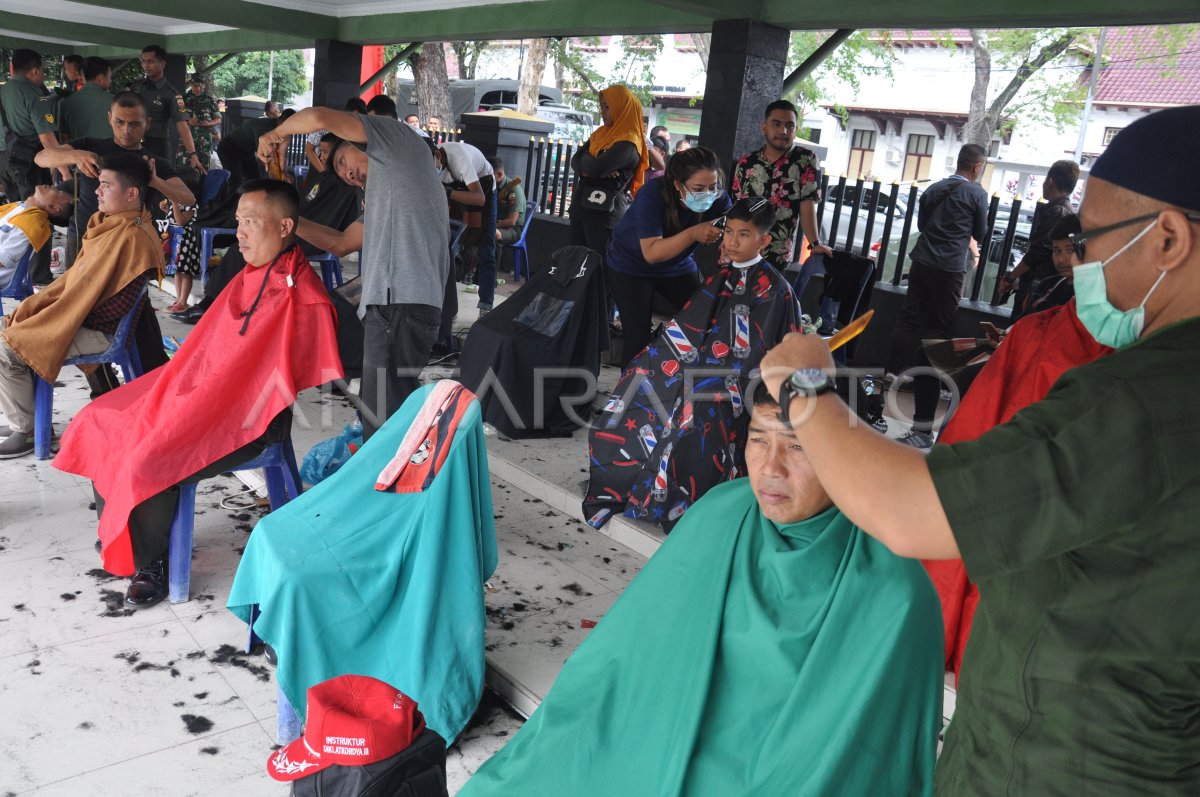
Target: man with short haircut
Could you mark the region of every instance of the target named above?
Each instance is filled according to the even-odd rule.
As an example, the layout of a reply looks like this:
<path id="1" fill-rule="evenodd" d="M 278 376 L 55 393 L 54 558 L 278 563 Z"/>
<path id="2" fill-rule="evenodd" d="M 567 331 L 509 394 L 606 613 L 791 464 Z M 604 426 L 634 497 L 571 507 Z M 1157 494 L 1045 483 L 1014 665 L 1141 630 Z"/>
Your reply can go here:
<path id="1" fill-rule="evenodd" d="M 479 298 L 477 304 L 481 316 L 490 311 L 494 303 L 496 280 L 495 230 L 497 216 L 494 173 L 486 157 L 477 147 L 463 142 L 446 141 L 434 147 L 434 161 L 451 207 L 458 204 L 467 216 L 475 216 L 478 220 L 477 225 L 467 224 L 476 238 L 477 259 L 476 280 Z M 449 339 L 450 327 L 457 309 L 457 289 L 449 284 L 446 298 L 453 301 L 453 310 L 443 305 L 443 314 L 439 332 L 439 342 Z"/>
<path id="2" fill-rule="evenodd" d="M 941 637 L 934 591 L 918 564 L 894 555 L 855 526 L 836 505 L 765 390 L 752 402 L 745 456 L 748 476 L 713 487 L 698 500 L 563 667 L 546 698 L 518 733 L 464 787 L 459 797 L 507 797 L 511 795 L 692 795 L 774 797 L 797 795 L 929 795 L 942 719 Z"/>
<path id="3" fill-rule="evenodd" d="M 200 161 L 207 167 L 210 162 L 215 146 L 212 132 L 221 125 L 222 119 L 215 98 L 207 92 L 205 76 L 196 72 L 190 78 L 190 89 L 184 100 L 189 116 L 188 125 L 192 128 L 196 151 Z M 178 153 L 176 166 L 181 169 L 187 167 L 185 154 L 182 150 Z"/>
<path id="4" fill-rule="evenodd" d="M 441 121 L 439 117 L 434 115 L 432 115 L 427 118 L 426 125 L 426 129 L 430 132 L 439 132 L 441 129 Z"/>
<path id="5" fill-rule="evenodd" d="M 358 312 L 364 326 L 363 376 L 360 388 L 361 412 L 365 439 L 369 438 L 418 386 L 418 375 L 427 361 L 437 333 L 446 282 L 450 274 L 448 208 L 427 144 L 412 128 L 394 118 L 364 115 L 323 108 L 308 108 L 259 138 L 259 158 L 265 161 L 276 156 L 278 148 L 286 146 L 292 135 L 327 129 L 341 139 L 329 155 L 334 171 L 346 183 L 365 189 L 365 202 L 362 292 Z"/>
<path id="6" fill-rule="evenodd" d="M 197 172 L 203 174 L 206 168 L 199 158 L 191 131 L 189 127 L 187 110 L 183 94 L 168 82 L 164 75 L 167 53 L 160 45 L 148 45 L 141 52 L 141 64 L 145 77 L 132 82 L 125 88 L 138 94 L 145 100 L 149 115 L 149 123 L 145 133 L 143 144 L 153 155 L 172 161 L 169 140 L 169 123 L 174 122 L 184 154 L 180 159 Z"/>
<path id="7" fill-rule="evenodd" d="M 420 128 L 420 120 L 417 114 L 413 113 L 406 116 L 404 122 L 415 128 Z"/>
<path id="8" fill-rule="evenodd" d="M 949 339 L 962 294 L 967 270 L 978 265 L 978 243 L 986 236 L 989 200 L 987 191 L 977 183 L 986 165 L 987 153 L 980 145 L 966 144 L 959 150 L 956 173 L 933 184 L 921 195 L 917 219 L 920 235 L 911 252 L 907 292 L 891 337 L 891 347 L 887 370 L 897 376 L 912 364 L 923 339 Z"/>
<path id="9" fill-rule="evenodd" d="M 1016 293 L 1013 305 L 1014 314 L 1023 312 L 1030 293 L 1036 283 L 1055 274 L 1055 268 L 1051 252 L 1051 233 L 1063 218 L 1074 214 L 1070 199 L 1079 179 L 1079 165 L 1071 160 L 1059 160 L 1051 166 L 1042 185 L 1043 202 L 1039 202 L 1035 209 L 1029 237 L 1029 248 L 1013 271 L 1001 276 L 1001 290 L 1006 293 L 1016 287 Z"/>
<path id="10" fill-rule="evenodd" d="M 492 167 L 496 182 L 497 216 L 495 239 L 500 244 L 505 245 L 515 243 L 520 237 L 522 229 L 527 222 L 526 217 L 527 201 L 519 177 L 513 178 L 506 175 L 503 161 L 497 156 L 487 159 Z"/>
<path id="11" fill-rule="evenodd" d="M 264 107 L 264 118 L 274 119 L 278 119 L 283 111 L 282 107 L 278 101 L 268 100 Z"/>
<path id="12" fill-rule="evenodd" d="M 649 147 L 647 151 L 649 159 L 649 166 L 650 170 L 660 174 L 665 168 L 666 159 L 670 156 L 670 133 L 668 129 L 660 124 L 651 128 L 648 138 Z"/>
<path id="13" fill-rule="evenodd" d="M 153 162 L 149 186 L 148 207 L 157 207 L 161 196 L 181 205 L 195 205 L 195 197 L 166 160 L 155 155 L 142 145 L 149 118 L 147 106 L 142 96 L 126 90 L 111 98 L 106 120 L 112 132 L 110 138 L 90 137 L 74 138 L 66 145 L 53 150 L 47 149 L 37 154 L 37 165 L 49 168 L 76 167 L 76 192 L 78 199 L 68 232 L 66 259 L 68 265 L 73 264 L 82 233 L 87 227 L 89 218 L 96 212 L 100 159 L 122 153 L 130 153 Z"/>
<path id="14" fill-rule="evenodd" d="M 50 150 L 58 147 L 56 97 L 45 89 L 42 55 L 29 49 L 13 50 L 10 62 L 14 74 L 0 89 L 0 108 L 8 136 L 7 149 L 0 155 L 1 175 L 5 194 L 12 199 L 30 196 L 35 186 L 51 182 L 49 170 L 35 166 L 35 157 L 43 150 Z M 50 251 L 48 243 L 35 255 L 31 276 L 35 284 L 48 284 L 53 277 L 50 272 Z"/>
<path id="15" fill-rule="evenodd" d="M 1083 263 L 1074 272 L 1077 319 L 1093 342 L 1117 351 L 1064 372 L 1042 398 L 976 439 L 935 448 L 926 456 L 863 427 L 852 428 L 847 407 L 827 390 L 826 372 L 834 367 L 826 345 L 816 336 L 790 335 L 763 360 L 763 377 L 793 422 L 794 440 L 833 499 L 852 521 L 899 556 L 961 560 L 981 591 L 959 684 L 956 710 L 936 767 L 938 795 L 1191 795 L 1200 793 L 1200 676 L 1199 593 L 1200 429 L 1190 394 L 1200 382 L 1200 188 L 1200 152 L 1195 145 L 1200 106 L 1183 106 L 1150 113 L 1121 130 L 1092 166 L 1072 244 Z M 1013 333 L 1048 316 L 1041 312 L 1019 322 Z"/>
<path id="16" fill-rule="evenodd" d="M 768 199 L 775 209 L 776 222 L 771 232 L 772 242 L 764 256 L 781 272 L 794 260 L 793 249 L 798 225 L 811 245 L 813 252 L 828 256 L 832 255 L 832 250 L 820 242 L 816 216 L 816 206 L 820 199 L 819 189 L 821 165 L 814 152 L 795 144 L 798 118 L 795 106 L 786 100 L 776 100 L 766 107 L 761 128 L 764 139 L 764 147 L 743 157 L 736 163 L 730 190 L 735 198 L 757 197 Z"/>
<path id="17" fill-rule="evenodd" d="M 65 98 L 82 88 L 86 79 L 84 75 L 85 67 L 85 58 L 78 54 L 69 54 L 63 58 L 62 75 L 62 85 L 53 90 L 61 98 Z"/>
<path id="18" fill-rule="evenodd" d="M 150 273 L 157 273 L 163 265 L 162 248 L 151 217 L 144 207 L 151 171 L 143 160 L 131 154 L 116 154 L 105 159 L 99 164 L 98 214 L 90 221 L 76 266 L 45 289 L 22 301 L 0 324 L 0 405 L 11 431 L 0 445 L 0 459 L 24 456 L 33 451 L 35 373 L 49 383 L 55 382 L 66 357 L 106 351 L 121 318 L 135 305 Z"/>
<path id="19" fill-rule="evenodd" d="M 368 115 L 375 115 L 396 118 L 397 112 L 396 104 L 394 100 L 386 95 L 380 94 L 372 98 L 367 104 L 367 111 Z"/>
<path id="20" fill-rule="evenodd" d="M 113 132 L 108 120 L 108 114 L 112 104 L 113 96 L 109 91 L 111 84 L 111 66 L 107 60 L 96 56 L 90 56 L 84 61 L 83 68 L 84 83 L 81 88 L 59 102 L 59 129 L 65 141 L 87 138 L 112 139 Z"/>
<path id="21" fill-rule="evenodd" d="M 237 190 L 244 181 L 258 178 L 263 171 L 260 167 L 256 156 L 259 140 L 265 134 L 273 130 L 293 112 L 289 109 L 286 113 L 276 117 L 268 116 L 244 120 L 227 135 L 223 136 L 218 145 L 218 156 L 223 167 L 231 173 L 228 182 L 231 190 Z"/>
<path id="22" fill-rule="evenodd" d="M 20 261 L 31 246 L 35 252 L 40 249 L 51 239 L 51 225 L 66 226 L 71 213 L 72 203 L 71 195 L 67 191 L 47 185 L 35 186 L 33 193 L 22 201 L 0 206 L 0 290 L 6 288 L 11 282 Z"/>
<path id="23" fill-rule="evenodd" d="M 292 405 L 298 392 L 342 377 L 336 346 L 334 312 L 323 286 L 293 239 L 299 200 L 292 185 L 278 180 L 257 180 L 244 185 L 237 211 L 238 247 L 248 263 L 167 364 L 97 399 L 72 419 L 54 467 L 93 479 L 103 565 L 113 575 L 133 576 L 124 598 L 127 606 L 149 607 L 166 596 L 169 532 L 178 501 L 180 483 L 200 481 L 255 458 L 269 445 L 289 438 Z M 138 430 L 137 438 L 126 438 L 129 428 Z"/>

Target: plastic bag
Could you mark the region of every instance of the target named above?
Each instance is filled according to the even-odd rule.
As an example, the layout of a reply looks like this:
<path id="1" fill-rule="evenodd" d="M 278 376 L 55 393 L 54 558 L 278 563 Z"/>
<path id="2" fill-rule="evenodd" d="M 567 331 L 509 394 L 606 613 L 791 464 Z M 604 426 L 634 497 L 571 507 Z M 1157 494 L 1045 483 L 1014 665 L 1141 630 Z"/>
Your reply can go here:
<path id="1" fill-rule="evenodd" d="M 360 422 L 356 419 L 353 423 L 345 426 L 342 434 L 316 444 L 305 456 L 300 468 L 300 474 L 304 482 L 310 485 L 315 485 L 332 475 L 342 466 L 363 443 L 363 430 Z"/>

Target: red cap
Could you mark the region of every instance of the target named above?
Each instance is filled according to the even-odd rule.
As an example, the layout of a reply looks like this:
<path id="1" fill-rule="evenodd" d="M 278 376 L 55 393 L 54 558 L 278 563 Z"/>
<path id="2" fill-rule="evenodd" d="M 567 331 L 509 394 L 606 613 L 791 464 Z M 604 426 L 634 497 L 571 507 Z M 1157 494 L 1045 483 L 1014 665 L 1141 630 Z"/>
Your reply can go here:
<path id="1" fill-rule="evenodd" d="M 384 760 L 406 749 L 424 728 L 425 722 L 414 701 L 388 684 L 368 676 L 345 675 L 322 682 L 308 690 L 307 717 L 303 735 L 271 755 L 267 765 L 268 774 L 276 780 L 291 781 L 313 774 L 333 765 L 364 765 Z"/>

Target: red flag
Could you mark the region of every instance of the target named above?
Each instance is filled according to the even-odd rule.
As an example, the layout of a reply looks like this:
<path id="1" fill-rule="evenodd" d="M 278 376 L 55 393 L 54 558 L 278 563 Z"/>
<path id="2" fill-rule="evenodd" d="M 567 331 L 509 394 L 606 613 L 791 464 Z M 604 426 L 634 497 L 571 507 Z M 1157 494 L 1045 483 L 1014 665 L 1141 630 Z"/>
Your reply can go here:
<path id="1" fill-rule="evenodd" d="M 384 64 L 384 46 L 363 46 L 362 51 L 362 59 L 360 71 L 360 85 L 381 70 Z M 363 100 L 368 102 L 376 96 L 383 94 L 382 81 L 377 81 L 360 94 Z"/>

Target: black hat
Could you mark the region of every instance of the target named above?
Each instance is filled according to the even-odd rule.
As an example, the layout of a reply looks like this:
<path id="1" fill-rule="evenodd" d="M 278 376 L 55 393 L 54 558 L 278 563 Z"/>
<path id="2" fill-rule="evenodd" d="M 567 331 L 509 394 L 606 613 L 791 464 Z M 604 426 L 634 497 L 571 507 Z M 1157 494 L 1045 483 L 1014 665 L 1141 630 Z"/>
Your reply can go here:
<path id="1" fill-rule="evenodd" d="M 1090 176 L 1097 177 L 1138 194 L 1189 210 L 1200 210 L 1200 184 L 1195 179 L 1200 170 L 1200 150 L 1196 145 L 1196 131 L 1200 129 L 1200 104 L 1166 109 L 1149 114 L 1121 130 L 1091 167 Z"/>
<path id="2" fill-rule="evenodd" d="M 199 73 L 193 73 L 190 78 L 190 82 L 193 84 L 198 84 L 203 85 L 205 82 L 205 77 Z"/>

